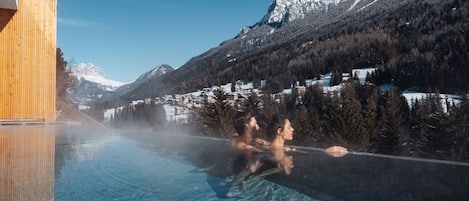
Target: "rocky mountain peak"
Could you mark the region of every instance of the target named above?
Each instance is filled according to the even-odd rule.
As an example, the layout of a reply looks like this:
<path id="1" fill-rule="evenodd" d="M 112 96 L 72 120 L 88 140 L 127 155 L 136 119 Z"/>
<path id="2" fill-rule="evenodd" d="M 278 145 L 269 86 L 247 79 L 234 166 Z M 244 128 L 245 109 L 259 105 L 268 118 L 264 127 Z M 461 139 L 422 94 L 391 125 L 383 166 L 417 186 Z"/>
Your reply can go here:
<path id="1" fill-rule="evenodd" d="M 267 24 L 268 25 L 278 26 L 295 20 L 304 18 L 306 14 L 308 14 L 314 11 L 327 10 L 330 5 L 336 5 L 345 0 L 273 0 L 268 10 L 268 12 L 261 20 L 258 24 L 263 25 Z"/>
<path id="2" fill-rule="evenodd" d="M 145 73 L 140 76 L 137 80 L 145 80 L 154 77 L 158 77 L 162 75 L 172 71 L 175 69 L 171 67 L 172 66 L 166 64 L 162 64 L 162 65 L 157 66 L 153 69 L 152 70 Z"/>
<path id="3" fill-rule="evenodd" d="M 105 78 L 105 72 L 100 68 L 91 63 L 81 63 L 79 64 L 74 64 L 74 65 L 70 67 L 72 73 L 78 78 L 92 76 L 98 76 L 104 78 Z"/>

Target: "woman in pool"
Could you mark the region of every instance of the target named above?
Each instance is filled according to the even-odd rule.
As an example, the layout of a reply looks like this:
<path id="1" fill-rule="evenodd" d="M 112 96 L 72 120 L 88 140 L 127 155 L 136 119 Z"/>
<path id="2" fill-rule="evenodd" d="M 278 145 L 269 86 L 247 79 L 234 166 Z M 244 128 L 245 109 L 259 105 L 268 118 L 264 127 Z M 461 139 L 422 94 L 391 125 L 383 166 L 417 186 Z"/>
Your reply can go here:
<path id="1" fill-rule="evenodd" d="M 274 156 L 272 158 L 274 162 L 276 162 L 278 167 L 284 170 L 287 175 L 291 174 L 291 169 L 294 167 L 293 162 L 293 157 L 286 154 L 285 151 L 293 150 L 285 146 L 285 141 L 293 140 L 293 135 L 294 129 L 291 124 L 291 123 L 287 117 L 283 115 L 274 115 L 271 120 L 270 125 L 270 130 L 267 134 L 272 141 L 270 144 L 270 150 Z"/>
<path id="2" fill-rule="evenodd" d="M 291 174 L 291 169 L 294 167 L 293 162 L 293 157 L 286 154 L 287 151 L 296 151 L 296 148 L 285 147 L 285 141 L 289 141 L 293 139 L 293 135 L 294 129 L 291 124 L 290 120 L 284 115 L 278 114 L 280 115 L 274 115 L 271 120 L 270 125 L 270 130 L 267 134 L 271 136 L 272 141 L 270 145 L 270 151 L 272 152 L 274 161 L 277 162 L 278 167 L 284 170 L 287 175 Z M 339 146 L 332 146 L 324 150 L 324 152 L 331 156 L 335 157 L 339 157 L 343 156 L 348 153 L 347 149 L 343 147 Z"/>

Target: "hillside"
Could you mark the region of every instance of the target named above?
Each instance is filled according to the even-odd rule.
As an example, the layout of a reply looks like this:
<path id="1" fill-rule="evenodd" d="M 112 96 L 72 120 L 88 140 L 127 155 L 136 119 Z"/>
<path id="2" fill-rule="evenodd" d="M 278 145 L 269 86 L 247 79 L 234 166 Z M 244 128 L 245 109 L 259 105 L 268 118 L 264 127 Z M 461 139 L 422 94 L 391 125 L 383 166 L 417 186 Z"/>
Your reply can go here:
<path id="1" fill-rule="evenodd" d="M 320 12 L 311 13 L 300 19 L 286 23 L 258 24 L 249 28 L 247 33 L 226 41 L 219 46 L 193 58 L 180 68 L 157 78 L 151 80 L 122 95 L 119 99 L 124 101 L 135 100 L 167 94 L 182 93 L 198 90 L 204 87 L 218 85 L 239 80 L 259 84 L 261 80 L 267 80 L 267 84 L 274 92 L 282 89 L 294 82 L 317 77 L 330 72 L 349 72 L 353 69 L 373 67 L 380 69 L 370 80 L 378 84 L 392 82 L 402 90 L 411 89 L 422 91 L 467 92 L 469 86 L 465 81 L 469 76 L 469 72 L 465 66 L 469 62 L 466 42 L 469 38 L 469 6 L 467 2 L 455 0 L 440 0 L 412 1 L 392 0 L 390 1 L 363 1 L 361 6 L 356 5 L 353 10 L 349 10 L 354 1 L 342 1 L 334 6 L 329 6 L 327 12 Z"/>
<path id="2" fill-rule="evenodd" d="M 77 121 L 81 123 L 82 124 L 97 125 L 101 125 L 101 124 L 86 114 L 82 112 L 65 102 L 61 100 L 57 100 L 56 105 L 56 110 L 59 111 L 57 115 L 57 121 Z"/>
<path id="3" fill-rule="evenodd" d="M 338 144 L 353 150 L 395 155 L 462 161 L 469 161 L 467 148 L 469 142 L 467 117 L 469 106 L 467 98 L 469 73 L 467 66 L 469 62 L 469 45 L 469 2 L 459 0 L 425 1 L 402 1 L 392 0 L 368 5 L 354 15 L 339 16 L 321 24 L 316 30 L 302 31 L 298 29 L 292 30 L 292 26 L 308 25 L 311 16 L 282 25 L 276 25 L 272 34 L 284 33 L 285 39 L 264 46 L 253 43 L 257 49 L 241 49 L 251 40 L 240 37 L 226 42 L 192 59 L 181 68 L 151 80 L 120 97 L 122 101 L 136 100 L 168 94 L 183 94 L 206 87 L 217 86 L 239 80 L 252 83 L 253 88 L 260 89 L 265 93 L 259 96 L 253 94 L 231 105 L 228 100 L 234 97 L 220 91 L 214 92 L 216 102 L 208 102 L 194 112 L 196 121 L 189 121 L 190 126 L 207 136 L 227 137 L 234 132 L 230 123 L 235 113 L 241 109 L 257 113 L 261 127 L 266 127 L 268 119 L 278 112 L 287 113 L 295 124 L 295 143 L 308 146 L 323 147 Z M 138 123 L 146 114 L 137 110 L 141 108 L 130 108 L 128 114 L 112 120 L 116 122 L 133 119 Z M 294 83 L 307 88 L 302 93 L 276 94 L 282 90 L 291 87 Z M 431 92 L 421 99 L 406 100 L 405 91 Z M 362 83 L 353 72 L 353 69 L 378 69 L 372 73 L 367 74 Z M 329 93 L 324 90 L 327 84 L 331 86 L 341 85 L 341 91 Z M 337 3 L 340 8 L 327 12 L 336 14 L 348 7 Z M 306 82 L 317 81 L 324 84 L 309 86 Z M 272 25 L 261 25 L 250 29 L 267 28 Z M 325 84 L 324 75 L 330 75 L 330 81 Z M 271 97 L 284 96 L 278 101 L 272 101 Z M 239 41 L 239 49 L 235 48 L 233 41 Z M 265 80 L 265 87 L 261 88 L 261 80 Z M 295 34 L 285 34 L 291 29 Z M 384 90 L 382 86 L 393 86 Z M 371 9 L 363 14 L 364 8 Z M 442 94 L 450 93 L 453 98 Z M 348 75 L 348 79 L 344 80 L 344 75 Z"/>

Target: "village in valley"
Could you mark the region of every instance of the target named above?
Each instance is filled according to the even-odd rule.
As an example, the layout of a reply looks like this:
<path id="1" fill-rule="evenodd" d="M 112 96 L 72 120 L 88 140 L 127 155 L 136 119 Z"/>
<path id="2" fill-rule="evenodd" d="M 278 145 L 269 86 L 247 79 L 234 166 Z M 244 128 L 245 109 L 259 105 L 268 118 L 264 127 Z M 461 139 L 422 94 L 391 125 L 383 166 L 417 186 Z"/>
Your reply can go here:
<path id="1" fill-rule="evenodd" d="M 195 111 L 196 108 L 202 107 L 204 102 L 212 103 L 215 102 L 213 91 L 222 90 L 227 94 L 229 103 L 233 105 L 239 104 L 253 93 L 257 94 L 259 97 L 264 92 L 260 89 L 254 88 L 252 82 L 246 83 L 242 81 L 238 80 L 233 88 L 232 83 L 229 83 L 219 86 L 206 87 L 197 91 L 185 94 L 177 94 L 165 95 L 161 97 L 149 98 L 142 100 L 138 100 L 130 102 L 129 105 L 135 105 L 141 103 L 145 103 L 149 104 L 152 100 L 153 103 L 163 105 L 166 115 L 166 121 L 174 123 L 186 123 L 190 114 Z M 302 86 L 297 82 L 281 92 L 273 95 L 274 101 L 279 102 L 285 95 L 293 93 L 298 94 L 298 101 L 301 101 L 301 95 L 304 95 L 306 88 L 318 83 L 326 93 L 340 94 L 341 85 L 331 86 L 330 85 L 331 74 L 322 75 L 320 80 L 310 79 L 305 81 L 306 86 Z M 364 69 L 356 69 L 352 72 L 354 76 L 358 77 L 360 83 L 364 84 L 366 79 L 366 75 L 373 72 L 376 68 L 366 68 Z M 409 103 L 413 100 L 423 98 L 426 93 L 407 91 L 404 94 Z M 117 111 L 125 106 L 108 109 L 104 111 L 104 124 L 107 124 L 112 117 Z M 457 95 L 453 95 L 441 94 L 442 104 L 446 103 L 449 97 L 452 101 L 457 101 Z M 347 81 L 350 77 L 349 73 L 343 73 L 343 81 Z M 381 86 L 382 90 L 388 90 L 393 86 Z M 265 80 L 262 80 L 260 88 L 265 87 Z M 88 108 L 87 106 L 83 106 L 80 108 Z"/>

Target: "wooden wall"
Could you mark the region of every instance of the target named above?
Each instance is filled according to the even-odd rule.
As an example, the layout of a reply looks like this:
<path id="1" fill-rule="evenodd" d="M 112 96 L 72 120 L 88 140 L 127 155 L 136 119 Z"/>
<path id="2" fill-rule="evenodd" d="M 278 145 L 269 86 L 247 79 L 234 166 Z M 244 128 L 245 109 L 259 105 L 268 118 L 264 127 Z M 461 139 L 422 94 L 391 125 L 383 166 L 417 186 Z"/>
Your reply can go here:
<path id="1" fill-rule="evenodd" d="M 0 201 L 52 201 L 54 198 L 54 179 L 55 143 L 55 126 L 0 126 Z"/>
<path id="2" fill-rule="evenodd" d="M 46 121 L 55 121 L 55 92 L 56 44 L 57 8 L 57 0 L 18 0 L 18 10 L 14 10 L 0 9 L 0 119 L 40 119 Z"/>

